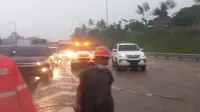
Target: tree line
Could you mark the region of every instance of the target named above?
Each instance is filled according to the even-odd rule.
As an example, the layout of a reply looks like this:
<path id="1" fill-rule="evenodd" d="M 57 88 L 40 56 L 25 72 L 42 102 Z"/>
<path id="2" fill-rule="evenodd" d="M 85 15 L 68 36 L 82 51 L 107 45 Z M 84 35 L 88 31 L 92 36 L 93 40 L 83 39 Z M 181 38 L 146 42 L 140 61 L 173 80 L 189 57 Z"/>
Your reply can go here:
<path id="1" fill-rule="evenodd" d="M 147 31 L 151 26 L 155 27 L 154 24 L 154 19 L 157 18 L 161 18 L 170 17 L 169 15 L 169 11 L 177 6 L 177 3 L 173 0 L 164 0 L 166 1 L 161 1 L 159 5 L 155 8 L 153 10 L 147 2 L 145 2 L 141 5 L 137 5 L 137 9 L 134 11 L 138 14 L 142 16 L 140 20 L 132 19 L 128 20 L 126 19 L 122 19 L 107 26 L 105 20 L 102 19 L 98 21 L 95 21 L 91 19 L 89 19 L 87 24 L 83 24 L 82 26 L 78 27 L 76 27 L 73 34 L 72 33 L 72 38 L 77 38 L 77 37 L 81 38 L 81 36 L 86 35 L 88 35 L 98 40 L 102 41 L 106 44 L 114 43 L 125 40 L 125 39 L 129 37 L 130 39 L 130 33 L 136 31 Z M 175 26 L 186 26 L 195 24 L 200 23 L 200 15 L 199 17 L 200 11 L 200 0 L 194 0 L 194 5 L 190 7 L 185 7 L 183 8 L 179 11 L 173 14 L 171 22 L 167 25 L 172 27 Z"/>

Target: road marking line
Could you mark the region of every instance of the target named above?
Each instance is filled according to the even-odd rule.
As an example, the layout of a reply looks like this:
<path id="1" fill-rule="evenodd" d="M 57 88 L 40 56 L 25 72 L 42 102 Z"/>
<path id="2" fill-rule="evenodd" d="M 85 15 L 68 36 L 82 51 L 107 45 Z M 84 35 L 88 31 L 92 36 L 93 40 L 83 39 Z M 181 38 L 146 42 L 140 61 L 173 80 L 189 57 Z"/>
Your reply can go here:
<path id="1" fill-rule="evenodd" d="M 122 91 L 137 95 L 145 96 L 150 97 L 154 96 L 167 99 L 171 100 L 184 101 L 184 100 L 178 97 L 173 96 L 169 95 L 163 95 L 148 93 L 143 93 L 134 91 L 130 89 L 120 88 L 113 86 L 112 87 L 112 88 L 118 90 L 118 91 Z"/>
<path id="2" fill-rule="evenodd" d="M 57 97 L 62 95 L 66 95 L 75 96 L 76 94 L 76 92 L 69 92 L 61 91 L 63 92 L 59 92 L 55 94 L 54 94 L 41 98 L 36 101 L 36 103 L 38 103 L 45 102 Z"/>
<path id="3" fill-rule="evenodd" d="M 200 75 L 195 75 L 199 78 L 200 78 Z"/>
<path id="4" fill-rule="evenodd" d="M 66 82 L 66 83 L 61 82 L 56 84 L 61 85 L 72 85 L 77 86 L 79 84 L 75 83 L 70 83 Z"/>
<path id="5" fill-rule="evenodd" d="M 60 89 L 72 89 L 72 86 L 59 86 Z"/>
<path id="6" fill-rule="evenodd" d="M 66 71 L 74 80 L 78 82 L 79 80 L 76 76 L 71 73 L 70 69 L 66 69 Z"/>
<path id="7" fill-rule="evenodd" d="M 66 107 L 62 109 L 57 112 L 74 112 L 73 109 L 74 108 Z"/>
<path id="8" fill-rule="evenodd" d="M 61 85 L 66 85 L 73 86 L 77 86 L 79 84 L 73 83 L 58 83 L 54 84 L 47 86 L 39 88 L 38 87 L 38 91 L 45 90 L 51 87 Z"/>
<path id="9" fill-rule="evenodd" d="M 38 96 L 38 87 L 39 89 L 42 85 L 43 84 L 39 83 L 37 88 L 34 93 L 32 99 L 33 97 L 33 101 L 35 104 Z"/>
<path id="10" fill-rule="evenodd" d="M 61 79 L 71 79 L 73 77 L 61 77 Z"/>

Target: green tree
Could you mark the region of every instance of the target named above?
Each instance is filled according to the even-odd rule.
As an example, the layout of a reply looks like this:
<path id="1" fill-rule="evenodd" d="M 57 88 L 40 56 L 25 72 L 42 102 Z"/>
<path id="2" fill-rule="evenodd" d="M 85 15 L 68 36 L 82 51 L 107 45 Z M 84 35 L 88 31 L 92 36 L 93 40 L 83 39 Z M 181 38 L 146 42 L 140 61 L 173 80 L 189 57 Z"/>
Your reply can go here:
<path id="1" fill-rule="evenodd" d="M 200 12 L 200 5 L 194 5 L 190 7 L 183 8 L 178 12 L 176 14 L 173 18 L 172 22 L 174 25 L 178 25 L 185 26 L 195 24 L 200 22 L 200 14 L 199 16 Z"/>
<path id="2" fill-rule="evenodd" d="M 128 20 L 124 19 L 122 19 L 123 22 L 128 23 Z"/>
<path id="3" fill-rule="evenodd" d="M 104 20 L 102 19 L 96 23 L 97 30 L 98 29 L 102 31 L 104 31 L 106 28 L 106 24 Z"/>
<path id="4" fill-rule="evenodd" d="M 83 33 L 87 33 L 87 28 L 85 24 L 83 24 L 82 27 L 82 29 L 81 29 Z"/>
<path id="5" fill-rule="evenodd" d="M 144 5 L 143 6 L 145 13 L 144 14 L 145 18 L 143 19 L 147 20 L 145 22 L 146 24 L 149 19 L 150 13 L 149 15 L 150 8 L 149 4 L 146 2 L 142 4 Z"/>
<path id="6" fill-rule="evenodd" d="M 141 5 L 137 5 L 138 10 L 137 8 L 136 13 L 140 14 L 140 15 L 144 16 L 144 10 L 142 6 Z"/>
<path id="7" fill-rule="evenodd" d="M 153 11 L 153 15 L 159 17 L 167 16 L 168 14 L 168 10 L 173 9 L 175 6 L 176 8 L 176 2 L 173 0 L 168 0 L 166 1 L 162 1 L 159 7 L 156 7 Z"/>
<path id="8" fill-rule="evenodd" d="M 149 18 L 148 16 L 149 16 L 150 7 L 148 3 L 146 2 L 141 5 L 137 5 L 137 8 L 136 13 L 140 14 L 138 15 L 142 15 L 141 21 L 142 20 L 146 25 Z"/>
<path id="9" fill-rule="evenodd" d="M 195 4 L 196 4 L 200 3 L 200 0 L 193 0 Z"/>
<path id="10" fill-rule="evenodd" d="M 94 24 L 94 21 L 91 19 L 90 18 L 88 24 L 90 28 L 91 29 Z"/>

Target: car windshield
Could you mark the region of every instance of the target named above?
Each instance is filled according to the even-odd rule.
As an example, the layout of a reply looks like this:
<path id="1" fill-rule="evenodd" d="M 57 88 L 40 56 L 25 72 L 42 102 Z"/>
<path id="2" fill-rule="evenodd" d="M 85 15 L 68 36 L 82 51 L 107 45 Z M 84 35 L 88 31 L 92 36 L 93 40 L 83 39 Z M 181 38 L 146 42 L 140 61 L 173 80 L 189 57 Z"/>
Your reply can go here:
<path id="1" fill-rule="evenodd" d="M 50 49 L 47 47 L 18 47 L 14 50 L 17 52 L 13 55 L 16 56 L 46 56 L 50 54 Z"/>
<path id="2" fill-rule="evenodd" d="M 139 51 L 139 48 L 135 45 L 120 45 L 118 49 L 118 51 Z"/>
<path id="3" fill-rule="evenodd" d="M 50 47 L 50 49 L 51 53 L 55 53 L 57 49 L 57 48 Z"/>
<path id="4" fill-rule="evenodd" d="M 0 55 L 7 55 L 11 53 L 11 47 L 0 47 Z"/>
<path id="5" fill-rule="evenodd" d="M 62 54 L 68 52 L 66 50 L 63 50 L 58 52 L 60 54 L 61 53 Z"/>

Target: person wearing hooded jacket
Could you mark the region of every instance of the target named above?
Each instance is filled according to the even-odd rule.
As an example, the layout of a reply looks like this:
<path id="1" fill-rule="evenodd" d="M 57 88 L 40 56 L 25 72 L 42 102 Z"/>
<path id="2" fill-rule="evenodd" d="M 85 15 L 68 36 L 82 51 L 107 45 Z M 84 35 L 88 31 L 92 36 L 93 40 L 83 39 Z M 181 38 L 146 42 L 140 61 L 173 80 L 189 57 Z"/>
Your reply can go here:
<path id="1" fill-rule="evenodd" d="M 110 51 L 107 47 L 101 46 L 100 46 L 96 48 L 94 54 L 95 67 L 91 67 L 86 69 L 80 73 L 80 83 L 78 87 L 77 94 L 77 96 L 76 107 L 74 108 L 75 112 L 114 112 L 114 106 L 113 99 L 111 93 L 111 86 L 114 80 L 111 72 L 107 67 L 110 56 Z"/>
<path id="2" fill-rule="evenodd" d="M 0 112 L 37 112 L 37 111 L 32 100 L 32 98 L 28 88 L 24 81 L 14 60 L 8 57 L 0 56 L 0 95 Z"/>

